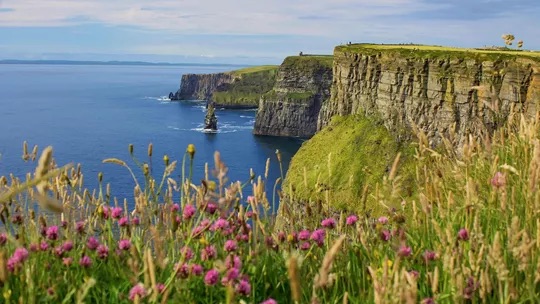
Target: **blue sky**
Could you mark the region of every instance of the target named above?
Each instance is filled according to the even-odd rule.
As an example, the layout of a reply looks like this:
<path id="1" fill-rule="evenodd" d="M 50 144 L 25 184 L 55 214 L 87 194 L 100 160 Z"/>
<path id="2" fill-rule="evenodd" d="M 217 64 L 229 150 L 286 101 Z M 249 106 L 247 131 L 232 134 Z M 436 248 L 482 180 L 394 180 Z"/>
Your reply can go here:
<path id="1" fill-rule="evenodd" d="M 0 0 L 0 59 L 69 59 L 92 60 L 134 60 L 184 62 L 278 63 L 286 56 L 302 51 L 306 53 L 331 53 L 334 46 L 344 42 L 415 43 L 471 47 L 502 44 L 501 34 L 510 33 L 525 41 L 525 49 L 540 49 L 540 2 L 536 0 L 358 0 L 269 0 L 265 1 L 243 0 L 12 0 Z"/>

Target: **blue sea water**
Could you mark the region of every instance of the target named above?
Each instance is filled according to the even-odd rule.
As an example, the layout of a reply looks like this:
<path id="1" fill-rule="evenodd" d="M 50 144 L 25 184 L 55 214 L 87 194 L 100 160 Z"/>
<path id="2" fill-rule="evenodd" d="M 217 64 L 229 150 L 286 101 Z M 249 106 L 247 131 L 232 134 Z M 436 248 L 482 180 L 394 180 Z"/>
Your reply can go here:
<path id="1" fill-rule="evenodd" d="M 102 164 L 103 159 L 113 157 L 123 159 L 136 168 L 128 153 L 128 145 L 133 143 L 137 159 L 148 162 L 147 145 L 153 143 L 154 156 L 152 160 L 153 174 L 159 177 L 164 168 L 162 158 L 164 154 L 180 163 L 188 144 L 193 143 L 196 147 L 194 168 L 195 182 L 203 177 L 205 161 L 213 168 L 213 153 L 218 150 L 229 169 L 230 181 L 248 181 L 251 167 L 258 175 L 264 175 L 266 159 L 271 158 L 270 177 L 267 189 L 271 191 L 273 182 L 281 175 L 275 154 L 276 148 L 282 152 L 285 172 L 292 156 L 302 143 L 297 139 L 253 136 L 252 130 L 256 112 L 252 110 L 217 110 L 219 134 L 206 134 L 202 132 L 205 103 L 200 101 L 170 102 L 164 96 L 178 88 L 181 75 L 185 73 L 211 73 L 233 69 L 220 66 L 144 66 L 34 65 L 0 65 L 0 176 L 12 173 L 20 177 L 34 170 L 36 163 L 24 163 L 21 158 L 23 141 L 28 141 L 30 150 L 36 143 L 41 149 L 49 145 L 53 146 L 57 164 L 82 163 L 86 187 L 96 188 L 98 171 L 104 173 L 104 183 L 110 183 L 112 195 L 122 200 L 128 197 L 128 204 L 133 204 L 132 196 L 134 183 L 126 169 L 112 164 Z M 180 172 L 179 165 L 174 177 L 178 180 Z M 142 177 L 140 170 L 137 176 Z"/>

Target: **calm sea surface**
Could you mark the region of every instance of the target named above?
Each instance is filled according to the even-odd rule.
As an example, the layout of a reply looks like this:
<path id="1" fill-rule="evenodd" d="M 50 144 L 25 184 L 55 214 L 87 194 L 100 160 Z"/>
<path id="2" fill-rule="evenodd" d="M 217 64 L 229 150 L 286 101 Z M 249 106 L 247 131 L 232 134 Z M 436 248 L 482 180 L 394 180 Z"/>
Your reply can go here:
<path id="1" fill-rule="evenodd" d="M 146 154 L 148 143 L 154 143 L 153 173 L 157 176 L 163 171 L 162 155 L 166 154 L 173 160 L 181 160 L 187 145 L 191 143 L 196 145 L 195 166 L 195 180 L 199 180 L 203 175 L 204 162 L 208 162 L 213 166 L 213 152 L 219 150 L 229 169 L 229 179 L 245 181 L 249 179 L 249 169 L 253 168 L 257 175 L 263 175 L 266 159 L 271 157 L 270 180 L 275 181 L 280 175 L 275 155 L 276 148 L 282 151 L 285 171 L 292 156 L 302 143 L 296 139 L 253 136 L 252 131 L 256 111 L 250 110 L 221 110 L 217 111 L 219 134 L 202 134 L 202 123 L 204 119 L 204 101 L 170 102 L 163 97 L 178 88 L 181 75 L 185 73 L 210 73 L 234 69 L 230 67 L 207 66 L 99 66 L 61 65 L 0 65 L 0 176 L 12 173 L 19 177 L 34 170 L 35 163 L 24 163 L 21 158 L 23 140 L 28 141 L 30 150 L 35 143 L 41 148 L 51 144 L 54 149 L 54 155 L 59 165 L 70 163 L 82 163 L 87 188 L 96 188 L 98 172 L 104 172 L 104 182 L 111 184 L 112 194 L 120 199 L 128 198 L 131 206 L 134 183 L 126 169 L 112 164 L 102 164 L 103 159 L 113 157 L 123 159 L 136 168 L 128 153 L 128 144 L 134 144 L 136 157 L 142 161 L 148 161 Z M 180 173 L 180 165 L 175 173 L 177 178 Z M 271 191 L 272 185 L 266 187 Z"/>

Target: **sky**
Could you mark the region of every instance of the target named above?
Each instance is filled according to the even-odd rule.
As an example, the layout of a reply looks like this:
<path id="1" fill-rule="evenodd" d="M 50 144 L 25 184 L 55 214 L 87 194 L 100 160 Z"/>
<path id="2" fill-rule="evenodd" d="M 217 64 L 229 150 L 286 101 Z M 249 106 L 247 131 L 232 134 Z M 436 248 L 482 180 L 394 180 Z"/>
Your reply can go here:
<path id="1" fill-rule="evenodd" d="M 131 60 L 138 60 L 156 62 L 181 62 L 257 64 L 280 63 L 284 57 L 302 52 L 313 54 L 331 54 L 336 45 L 349 42 L 397 43 L 414 43 L 466 47 L 478 47 L 504 44 L 501 35 L 509 32 L 525 42 L 524 48 L 540 50 L 540 0 L 315 0 L 46 0 L 0 0 L 0 59 Z"/>

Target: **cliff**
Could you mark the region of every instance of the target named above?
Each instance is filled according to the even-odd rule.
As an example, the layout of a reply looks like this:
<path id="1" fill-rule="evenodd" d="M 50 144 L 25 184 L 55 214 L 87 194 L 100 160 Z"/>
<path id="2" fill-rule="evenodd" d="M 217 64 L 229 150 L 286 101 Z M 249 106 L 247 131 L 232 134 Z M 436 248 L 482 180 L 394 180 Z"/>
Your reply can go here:
<path id="1" fill-rule="evenodd" d="M 425 132 L 433 145 L 440 143 L 441 135 L 454 137 L 454 145 L 459 146 L 468 135 L 480 135 L 491 132 L 505 122 L 512 111 L 533 115 L 536 111 L 540 95 L 540 54 L 532 52 L 490 51 L 470 50 L 440 47 L 356 44 L 336 47 L 334 54 L 334 78 L 331 91 L 331 98 L 323 106 L 318 119 L 318 130 L 322 129 L 334 115 L 363 114 L 380 118 L 389 130 L 398 136 L 413 123 L 417 125 Z"/>
<path id="2" fill-rule="evenodd" d="M 261 95 L 272 89 L 274 85 L 277 71 L 277 66 L 257 66 L 228 72 L 211 74 L 187 74 L 182 76 L 180 90 L 170 96 L 172 100 L 206 100 L 215 103 L 217 107 L 230 108 L 257 108 Z"/>
<path id="3" fill-rule="evenodd" d="M 220 86 L 233 81 L 233 75 L 229 73 L 216 73 L 212 74 L 186 74 L 181 77 L 180 88 L 172 97 L 170 93 L 171 100 L 209 100 L 213 92 Z"/>
<path id="4" fill-rule="evenodd" d="M 441 136 L 449 136 L 455 147 L 459 147 L 469 135 L 482 136 L 503 125 L 512 113 L 522 113 L 527 116 L 535 115 L 540 101 L 540 53 L 511 51 L 487 51 L 421 46 L 362 45 L 337 46 L 334 53 L 333 78 L 330 98 L 324 103 L 319 113 L 317 134 L 303 144 L 291 161 L 283 186 L 284 194 L 280 204 L 277 228 L 298 221 L 305 223 L 310 214 L 315 215 L 330 211 L 375 212 L 382 207 L 376 194 L 384 178 L 388 173 L 397 154 L 402 153 L 398 169 L 404 189 L 403 197 L 414 196 L 416 186 L 410 182 L 415 173 L 412 163 L 413 149 L 409 143 L 412 125 L 416 125 L 425 132 L 433 147 L 441 143 Z"/>
<path id="5" fill-rule="evenodd" d="M 322 104 L 330 95 L 330 88 L 332 81 L 332 56 L 316 56 L 307 55 L 287 57 L 278 70 L 276 82 L 274 88 L 263 96 L 260 100 L 253 133 L 257 135 L 308 137 L 312 136 L 317 130 L 317 119 Z"/>

